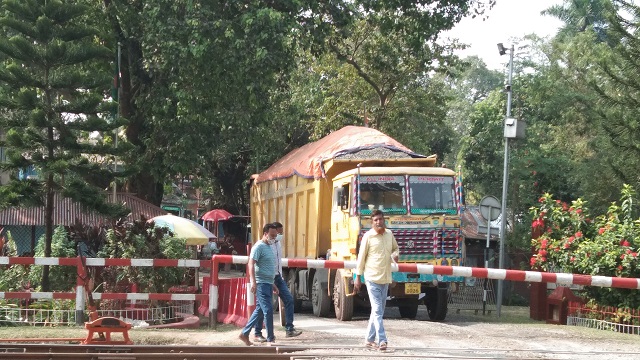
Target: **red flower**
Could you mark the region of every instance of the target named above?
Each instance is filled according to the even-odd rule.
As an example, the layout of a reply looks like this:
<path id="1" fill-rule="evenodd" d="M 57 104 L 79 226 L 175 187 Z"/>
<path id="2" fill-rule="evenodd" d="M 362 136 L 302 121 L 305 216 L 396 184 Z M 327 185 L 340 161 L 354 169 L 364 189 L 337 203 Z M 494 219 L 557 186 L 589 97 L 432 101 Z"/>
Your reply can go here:
<path id="1" fill-rule="evenodd" d="M 631 250 L 630 249 L 626 249 L 626 254 L 631 254 Z"/>
<path id="2" fill-rule="evenodd" d="M 547 251 L 543 249 L 540 249 L 538 255 L 539 255 L 543 257 L 547 255 Z"/>
<path id="3" fill-rule="evenodd" d="M 578 214 L 581 214 L 582 213 L 582 209 L 578 208 L 578 210 L 577 208 L 575 212 Z"/>
<path id="4" fill-rule="evenodd" d="M 624 268 L 620 265 L 616 268 L 620 271 L 624 270 L 622 269 Z"/>
<path id="5" fill-rule="evenodd" d="M 638 253 L 637 255 L 637 252 L 633 252 L 630 254 L 634 257 L 637 257 Z"/>
<path id="6" fill-rule="evenodd" d="M 601 228 L 598 230 L 598 234 L 602 235 L 605 231 L 606 233 L 606 228 Z"/>
<path id="7" fill-rule="evenodd" d="M 541 262 L 546 262 L 547 258 L 546 260 L 546 256 L 545 258 L 544 256 L 540 258 Z"/>
<path id="8" fill-rule="evenodd" d="M 569 208 L 568 204 L 564 202 L 562 202 L 562 209 L 565 211 L 567 211 Z"/>
<path id="9" fill-rule="evenodd" d="M 558 204 L 561 204 L 561 200 L 556 200 L 557 205 Z"/>
<path id="10" fill-rule="evenodd" d="M 625 246 L 626 247 L 630 246 L 630 243 L 625 239 L 623 239 L 621 243 L 621 246 Z"/>
<path id="11" fill-rule="evenodd" d="M 548 240 L 547 239 L 543 239 L 541 242 L 541 248 L 546 248 L 548 244 Z"/>
<path id="12" fill-rule="evenodd" d="M 623 255 L 620 255 L 620 259 L 624 260 L 624 259 L 626 255 L 625 254 L 621 254 Z"/>
<path id="13" fill-rule="evenodd" d="M 575 261 L 575 257 L 573 255 L 570 259 L 571 262 L 574 262 Z"/>
<path id="14" fill-rule="evenodd" d="M 535 228 L 542 228 L 544 227 L 544 223 L 543 219 L 539 218 L 535 220 L 534 220 L 532 224 L 532 227 Z"/>
<path id="15" fill-rule="evenodd" d="M 581 231 L 579 231 L 575 233 L 575 237 L 578 238 L 582 237 L 583 235 Z"/>
<path id="16" fill-rule="evenodd" d="M 545 198 L 543 197 L 541 197 L 538 199 L 539 203 L 544 203 L 545 202 Z"/>
<path id="17" fill-rule="evenodd" d="M 565 249 L 568 249 L 570 247 L 570 243 L 565 243 L 564 246 Z"/>
<path id="18" fill-rule="evenodd" d="M 531 257 L 530 262 L 530 266 L 532 267 L 534 266 L 536 262 L 536 258 L 535 257 Z"/>
<path id="19" fill-rule="evenodd" d="M 576 239 L 574 238 L 576 237 L 572 236 L 567 239 L 569 243 L 571 243 Z"/>

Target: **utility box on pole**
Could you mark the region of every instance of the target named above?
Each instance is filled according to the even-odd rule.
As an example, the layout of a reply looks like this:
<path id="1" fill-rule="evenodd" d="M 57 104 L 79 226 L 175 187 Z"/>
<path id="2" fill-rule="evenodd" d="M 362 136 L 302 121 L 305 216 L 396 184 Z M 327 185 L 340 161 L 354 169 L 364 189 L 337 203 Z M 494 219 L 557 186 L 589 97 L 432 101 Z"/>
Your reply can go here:
<path id="1" fill-rule="evenodd" d="M 520 120 L 513 118 L 508 118 L 505 120 L 504 131 L 504 137 L 513 139 L 516 138 L 524 138 L 525 136 L 526 123 L 522 120 Z"/>

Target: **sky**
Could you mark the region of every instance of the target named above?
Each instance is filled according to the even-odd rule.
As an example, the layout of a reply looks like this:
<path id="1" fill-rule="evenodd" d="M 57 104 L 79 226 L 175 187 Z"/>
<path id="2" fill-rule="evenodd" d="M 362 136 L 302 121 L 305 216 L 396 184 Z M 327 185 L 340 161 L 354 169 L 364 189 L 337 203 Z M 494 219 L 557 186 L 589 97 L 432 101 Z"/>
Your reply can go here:
<path id="1" fill-rule="evenodd" d="M 562 24 L 561 20 L 548 16 L 541 16 L 540 12 L 553 5 L 561 5 L 564 0 L 497 0 L 495 6 L 486 12 L 488 18 L 483 21 L 479 16 L 474 19 L 465 18 L 450 31 L 442 34 L 446 37 L 457 38 L 463 43 L 470 45 L 467 49 L 457 52 L 459 56 L 464 57 L 472 55 L 476 55 L 483 59 L 489 69 L 502 69 L 508 62 L 508 54 L 500 57 L 497 46 L 498 43 L 503 43 L 506 48 L 511 47 L 511 38 L 518 38 L 528 34 L 534 33 L 541 37 L 553 36 Z"/>

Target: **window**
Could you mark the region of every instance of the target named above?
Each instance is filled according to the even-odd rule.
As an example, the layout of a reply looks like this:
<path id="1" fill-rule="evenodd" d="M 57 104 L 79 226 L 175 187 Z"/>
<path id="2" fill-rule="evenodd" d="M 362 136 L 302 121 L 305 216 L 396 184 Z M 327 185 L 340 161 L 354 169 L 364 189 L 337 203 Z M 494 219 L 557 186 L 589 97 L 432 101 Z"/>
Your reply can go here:
<path id="1" fill-rule="evenodd" d="M 339 187 L 334 188 L 333 203 L 333 211 L 337 211 L 340 209 L 344 211 L 348 211 L 349 195 L 349 184 L 346 184 Z"/>
<path id="2" fill-rule="evenodd" d="M 453 177 L 437 176 L 409 176 L 411 214 L 432 214 L 436 213 L 449 214 L 455 214 L 456 212 L 454 181 Z"/>
<path id="3" fill-rule="evenodd" d="M 404 176 L 398 176 L 381 175 L 377 176 L 362 176 L 360 179 L 360 214 L 369 216 L 374 209 L 379 209 L 385 212 L 385 214 L 406 214 L 406 196 Z"/>

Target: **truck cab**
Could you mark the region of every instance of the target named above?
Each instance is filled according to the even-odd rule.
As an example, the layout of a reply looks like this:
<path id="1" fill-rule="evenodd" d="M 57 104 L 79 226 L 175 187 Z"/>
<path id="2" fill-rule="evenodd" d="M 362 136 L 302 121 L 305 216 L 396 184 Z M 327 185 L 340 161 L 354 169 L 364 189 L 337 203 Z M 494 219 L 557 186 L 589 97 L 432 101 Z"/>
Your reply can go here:
<path id="1" fill-rule="evenodd" d="M 333 180 L 333 194 L 331 214 L 331 248 L 328 253 L 330 259 L 356 261 L 362 235 L 371 228 L 370 214 L 377 209 L 384 211 L 387 228 L 393 232 L 399 247 L 399 262 L 425 263 L 435 265 L 459 265 L 461 257 L 460 221 L 455 193 L 455 172 L 449 169 L 434 167 L 359 167 L 339 174 Z M 415 318 L 421 298 L 427 307 L 431 320 L 443 320 L 446 315 L 447 289 L 449 282 L 462 280 L 457 277 L 421 274 L 393 273 L 394 284 L 390 287 L 390 305 L 398 306 L 402 317 Z M 366 298 L 366 290 L 362 290 L 354 299 L 351 295 L 354 276 L 352 270 L 341 270 L 336 272 L 333 282 L 333 299 L 337 317 L 345 321 L 351 318 L 354 301 Z"/>

